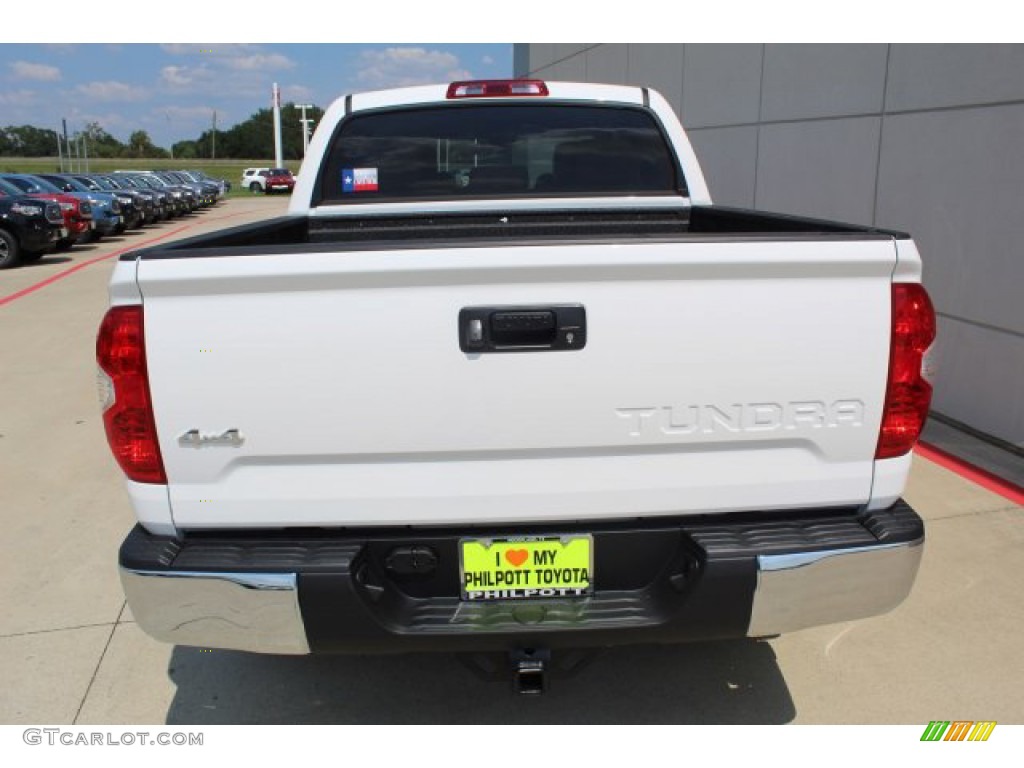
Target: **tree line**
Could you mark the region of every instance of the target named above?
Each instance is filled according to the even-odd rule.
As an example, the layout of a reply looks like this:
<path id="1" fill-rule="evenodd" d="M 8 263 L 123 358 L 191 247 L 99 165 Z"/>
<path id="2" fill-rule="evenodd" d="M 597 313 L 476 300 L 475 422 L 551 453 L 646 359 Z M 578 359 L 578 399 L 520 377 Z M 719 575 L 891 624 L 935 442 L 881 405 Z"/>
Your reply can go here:
<path id="1" fill-rule="evenodd" d="M 262 108 L 243 121 L 226 130 L 206 130 L 196 139 L 177 142 L 173 145 L 174 158 L 212 158 L 214 151 L 217 158 L 270 158 L 274 157 L 273 114 L 271 108 Z M 301 119 L 301 111 L 290 102 L 281 106 L 282 144 L 282 153 L 285 160 L 301 160 L 303 148 Z M 311 129 L 319 123 L 324 113 L 321 108 L 315 106 L 306 110 L 306 118 L 312 120 Z"/>
<path id="2" fill-rule="evenodd" d="M 99 123 L 91 122 L 81 131 L 69 135 L 73 153 L 78 150 L 80 140 L 84 141 L 84 150 L 91 158 L 155 158 L 168 157 L 168 151 L 153 144 L 147 132 L 142 129 L 132 132 L 127 143 L 122 142 L 104 130 Z M 50 157 L 58 154 L 57 131 L 29 125 L 0 127 L 0 156 L 29 157 Z M 67 151 L 61 140 L 61 151 Z"/>
<path id="3" fill-rule="evenodd" d="M 265 107 L 227 130 L 205 130 L 195 139 L 175 142 L 169 150 L 154 144 L 145 130 L 132 131 L 127 142 L 122 142 L 105 130 L 99 123 L 91 122 L 82 130 L 69 135 L 73 149 L 80 138 L 85 141 L 85 150 L 90 158 L 159 158 L 206 159 L 213 157 L 229 159 L 274 157 L 273 123 L 272 110 Z M 0 156 L 17 157 L 51 157 L 57 154 L 57 131 L 30 125 L 0 127 Z M 302 155 L 301 111 L 289 103 L 282 106 L 282 149 L 285 160 L 300 160 Z M 314 107 L 306 111 L 307 119 L 313 119 L 312 127 L 318 124 L 323 115 L 323 109 Z"/>

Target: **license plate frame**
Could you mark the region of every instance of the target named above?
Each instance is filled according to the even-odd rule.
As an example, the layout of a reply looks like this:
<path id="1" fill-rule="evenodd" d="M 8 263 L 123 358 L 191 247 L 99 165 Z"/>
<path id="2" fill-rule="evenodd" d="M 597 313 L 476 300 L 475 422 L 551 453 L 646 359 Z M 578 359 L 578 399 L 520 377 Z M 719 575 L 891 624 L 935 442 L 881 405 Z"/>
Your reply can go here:
<path id="1" fill-rule="evenodd" d="M 490 602 L 502 600 L 519 600 L 572 599 L 590 597 L 594 591 L 594 539 L 591 533 L 572 533 L 501 537 L 462 537 L 458 541 L 460 599 L 465 602 Z"/>

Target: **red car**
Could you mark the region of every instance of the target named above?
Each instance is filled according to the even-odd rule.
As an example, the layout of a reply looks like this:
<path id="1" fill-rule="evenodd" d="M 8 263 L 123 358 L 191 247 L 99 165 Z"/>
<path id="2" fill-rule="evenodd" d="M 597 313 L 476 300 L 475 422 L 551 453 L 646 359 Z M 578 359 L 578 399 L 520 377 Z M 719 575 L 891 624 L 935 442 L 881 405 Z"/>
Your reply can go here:
<path id="1" fill-rule="evenodd" d="M 264 181 L 264 188 L 266 193 L 283 192 L 291 193 L 295 185 L 295 178 L 289 170 L 284 168 L 273 168 L 268 171 Z"/>
<path id="2" fill-rule="evenodd" d="M 60 251 L 69 250 L 81 236 L 90 231 L 92 218 L 91 207 L 88 202 L 66 194 L 46 191 L 33 187 L 26 180 L 13 179 L 0 176 L 0 196 L 25 196 L 57 202 L 60 206 L 63 219 L 63 227 L 55 249 Z"/>

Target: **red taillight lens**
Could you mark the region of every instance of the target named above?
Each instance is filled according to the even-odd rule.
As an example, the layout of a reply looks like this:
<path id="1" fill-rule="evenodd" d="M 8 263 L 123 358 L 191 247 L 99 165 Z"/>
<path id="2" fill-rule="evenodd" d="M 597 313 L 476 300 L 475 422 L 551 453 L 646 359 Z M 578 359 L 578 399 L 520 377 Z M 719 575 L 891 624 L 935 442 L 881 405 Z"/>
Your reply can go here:
<path id="1" fill-rule="evenodd" d="M 115 458 L 129 479 L 137 482 L 165 484 L 166 478 L 158 443 L 148 382 L 143 325 L 143 311 L 141 306 L 122 306 L 109 309 L 101 324 L 96 347 L 98 365 L 107 378 L 110 391 L 106 393 L 103 416 L 108 440 Z"/>
<path id="2" fill-rule="evenodd" d="M 921 284 L 908 283 L 892 285 L 892 327 L 888 382 L 878 445 L 875 458 L 882 459 L 900 456 L 910 451 L 917 440 L 926 420 L 933 389 L 924 372 L 925 356 L 935 338 L 936 326 L 934 309 L 927 293 Z"/>
<path id="3" fill-rule="evenodd" d="M 449 86 L 447 92 L 447 99 L 466 98 L 528 96 L 548 96 L 548 90 L 546 84 L 539 80 L 481 80 L 453 82 Z"/>

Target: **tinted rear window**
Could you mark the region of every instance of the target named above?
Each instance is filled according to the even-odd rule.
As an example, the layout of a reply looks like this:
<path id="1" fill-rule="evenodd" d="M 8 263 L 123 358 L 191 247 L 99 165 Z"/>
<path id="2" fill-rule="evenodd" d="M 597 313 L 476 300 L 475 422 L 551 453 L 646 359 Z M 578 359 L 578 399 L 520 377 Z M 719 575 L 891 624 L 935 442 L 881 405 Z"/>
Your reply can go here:
<path id="1" fill-rule="evenodd" d="M 323 200 L 335 203 L 420 199 L 660 194 L 686 193 L 674 158 L 656 120 L 645 109 L 614 106 L 551 105 L 519 104 L 456 106 L 398 110 L 354 116 L 345 121 L 335 137 L 321 181 Z"/>

